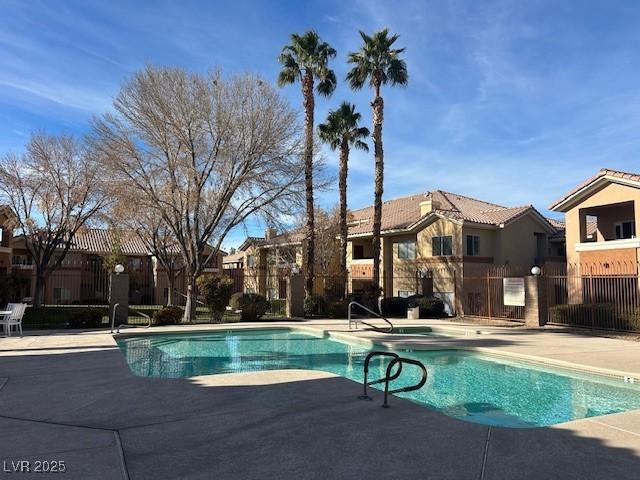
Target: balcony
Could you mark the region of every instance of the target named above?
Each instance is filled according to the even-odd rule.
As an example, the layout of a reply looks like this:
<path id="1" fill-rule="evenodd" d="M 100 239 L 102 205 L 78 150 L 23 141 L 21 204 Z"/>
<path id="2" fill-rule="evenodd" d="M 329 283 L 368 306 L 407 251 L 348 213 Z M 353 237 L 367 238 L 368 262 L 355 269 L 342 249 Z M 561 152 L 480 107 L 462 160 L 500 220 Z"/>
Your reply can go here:
<path id="1" fill-rule="evenodd" d="M 640 238 L 627 238 L 625 239 L 611 240 L 592 242 L 586 242 L 576 243 L 574 246 L 576 252 L 584 252 L 608 250 L 623 249 L 640 248 Z"/>
<path id="2" fill-rule="evenodd" d="M 11 267 L 14 270 L 32 270 L 34 266 L 31 264 L 12 264 Z"/>

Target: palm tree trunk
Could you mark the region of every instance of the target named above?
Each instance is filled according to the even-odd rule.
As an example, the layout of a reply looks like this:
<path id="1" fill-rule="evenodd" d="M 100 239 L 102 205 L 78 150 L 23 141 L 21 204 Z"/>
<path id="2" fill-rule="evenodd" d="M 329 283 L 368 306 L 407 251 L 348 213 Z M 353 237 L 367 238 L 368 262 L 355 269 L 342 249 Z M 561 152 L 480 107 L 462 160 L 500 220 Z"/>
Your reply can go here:
<path id="1" fill-rule="evenodd" d="M 303 79 L 303 101 L 305 113 L 305 148 L 304 157 L 306 204 L 306 242 L 304 259 L 305 273 L 305 296 L 310 296 L 313 292 L 314 279 L 315 245 L 314 204 L 313 191 L 313 137 L 314 115 L 313 75 L 311 71 L 307 71 Z"/>
<path id="2" fill-rule="evenodd" d="M 347 182 L 348 168 L 349 146 L 347 141 L 343 140 L 341 145 L 340 156 L 339 179 L 339 194 L 340 236 L 340 270 L 342 277 L 342 292 L 346 299 L 347 287 L 347 267 L 346 263 L 348 226 L 347 225 Z"/>
<path id="3" fill-rule="evenodd" d="M 376 95 L 372 103 L 373 115 L 373 138 L 374 142 L 375 174 L 374 209 L 373 228 L 373 284 L 380 287 L 380 263 L 381 241 L 380 235 L 381 229 L 382 206 L 383 184 L 384 166 L 382 136 L 383 116 L 384 103 L 382 98 L 376 90 Z"/>

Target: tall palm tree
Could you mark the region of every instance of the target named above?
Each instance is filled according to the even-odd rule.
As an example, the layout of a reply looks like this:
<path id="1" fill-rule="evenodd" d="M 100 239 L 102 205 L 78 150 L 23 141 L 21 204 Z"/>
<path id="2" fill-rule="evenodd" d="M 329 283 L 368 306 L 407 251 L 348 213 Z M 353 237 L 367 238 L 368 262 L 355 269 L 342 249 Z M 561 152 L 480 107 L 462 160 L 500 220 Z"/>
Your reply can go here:
<path id="1" fill-rule="evenodd" d="M 314 275 L 315 226 L 314 217 L 313 179 L 314 108 L 315 104 L 314 93 L 314 84 L 317 79 L 316 92 L 323 96 L 330 96 L 336 88 L 336 75 L 328 66 L 328 61 L 336 56 L 336 51 L 327 43 L 322 41 L 315 31 L 310 30 L 301 35 L 295 33 L 290 36 L 290 44 L 284 47 L 278 59 L 282 67 L 278 77 L 278 85 L 283 86 L 294 83 L 299 81 L 302 87 L 303 103 L 305 114 L 305 147 L 304 156 L 306 200 L 306 243 L 304 259 L 305 267 L 305 293 L 308 297 L 313 293 Z"/>
<path id="2" fill-rule="evenodd" d="M 363 41 L 362 47 L 357 51 L 349 54 L 348 63 L 354 65 L 347 75 L 347 80 L 353 90 L 360 90 L 367 82 L 374 91 L 374 98 L 371 104 L 373 115 L 373 132 L 375 168 L 374 216 L 373 223 L 373 285 L 380 286 L 380 239 L 382 208 L 384 162 L 382 139 L 382 133 L 384 102 L 380 92 L 382 85 L 401 86 L 406 86 L 408 82 L 407 64 L 400 56 L 405 48 L 393 49 L 392 47 L 399 37 L 397 34 L 389 35 L 389 31 L 386 27 L 370 36 L 360 30 L 360 35 Z"/>
<path id="3" fill-rule="evenodd" d="M 368 137 L 370 133 L 368 128 L 358 126 L 362 115 L 356 111 L 355 105 L 348 102 L 343 102 L 338 109 L 329 112 L 326 123 L 318 125 L 320 139 L 329 145 L 332 150 L 340 149 L 339 186 L 340 259 L 340 271 L 344 274 L 346 270 L 347 229 L 347 186 L 348 164 L 350 150 L 351 146 L 368 152 L 368 145 L 362 140 Z M 343 280 L 343 294 L 346 288 L 346 275 Z"/>

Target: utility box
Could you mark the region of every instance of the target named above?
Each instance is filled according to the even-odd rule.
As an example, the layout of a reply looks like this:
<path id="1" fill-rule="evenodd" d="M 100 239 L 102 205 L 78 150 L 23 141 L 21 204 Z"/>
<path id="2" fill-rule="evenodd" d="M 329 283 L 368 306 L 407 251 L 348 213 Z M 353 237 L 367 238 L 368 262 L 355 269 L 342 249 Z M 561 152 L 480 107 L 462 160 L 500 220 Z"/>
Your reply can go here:
<path id="1" fill-rule="evenodd" d="M 415 307 L 411 308 L 411 307 L 407 309 L 407 319 L 414 320 L 416 320 L 420 318 L 419 313 L 419 307 Z"/>

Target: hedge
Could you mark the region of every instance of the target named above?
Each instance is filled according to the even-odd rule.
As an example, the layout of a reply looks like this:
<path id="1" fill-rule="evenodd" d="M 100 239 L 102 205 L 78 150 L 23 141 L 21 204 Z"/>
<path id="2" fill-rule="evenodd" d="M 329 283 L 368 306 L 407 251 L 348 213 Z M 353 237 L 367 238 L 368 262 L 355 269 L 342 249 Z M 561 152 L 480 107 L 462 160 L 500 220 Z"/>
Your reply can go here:
<path id="1" fill-rule="evenodd" d="M 606 329 L 636 331 L 640 331 L 640 310 L 634 307 L 625 311 L 620 311 L 615 304 L 601 303 L 594 304 L 563 304 L 554 306 L 549 308 L 549 323 L 555 323 L 569 326 L 586 327 L 598 329 Z"/>

